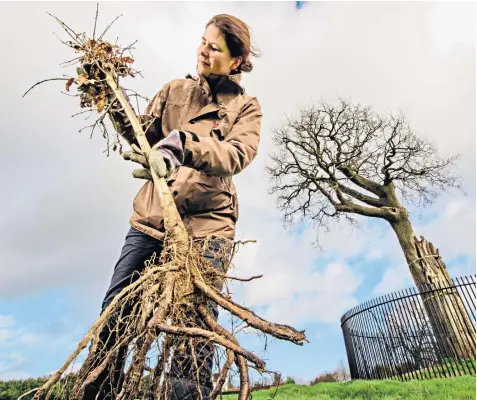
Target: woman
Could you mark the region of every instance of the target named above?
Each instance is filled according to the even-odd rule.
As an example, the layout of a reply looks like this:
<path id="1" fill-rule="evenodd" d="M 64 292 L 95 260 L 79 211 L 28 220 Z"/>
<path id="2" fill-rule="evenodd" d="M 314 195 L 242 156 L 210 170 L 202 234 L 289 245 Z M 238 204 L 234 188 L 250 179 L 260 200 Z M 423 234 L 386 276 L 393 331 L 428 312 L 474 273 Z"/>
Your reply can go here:
<path id="1" fill-rule="evenodd" d="M 256 54 L 251 47 L 250 35 L 247 25 L 237 18 L 229 15 L 217 15 L 208 22 L 197 53 L 197 77 L 190 76 L 170 82 L 154 97 L 141 118 L 148 128 L 146 132 L 150 144 L 154 145 L 152 150 L 164 158 L 167 170 L 158 173 L 166 177 L 180 214 L 191 237 L 197 239 L 212 237 L 211 243 L 204 256 L 211 259 L 218 269 L 223 265 L 217 254 L 223 240 L 233 240 L 238 214 L 236 190 L 231 178 L 250 164 L 257 152 L 262 114 L 257 99 L 248 95 L 240 85 L 241 72 L 249 72 L 253 69 L 249 57 Z M 115 267 L 110 286 L 105 296 L 102 306 L 103 312 L 115 296 L 137 276 L 153 253 L 159 254 L 165 231 L 159 201 L 152 181 L 148 181 L 140 190 L 134 201 L 134 211 L 130 221 L 132 226 L 126 237 L 121 255 Z M 192 399 L 197 397 L 196 383 L 187 371 L 175 371 L 172 365 L 173 385 L 172 399 Z M 211 360 L 207 366 L 201 385 L 202 397 L 207 400 L 211 387 Z M 124 158 L 148 166 L 137 146 L 133 146 L 134 151 L 124 152 Z M 115 122 L 117 127 L 130 142 L 135 142 L 131 129 L 117 117 Z M 133 170 L 133 177 L 151 179 L 148 169 Z M 88 388 L 90 395 L 94 397 L 105 378 L 103 377 Z M 108 347 L 115 341 L 106 329 L 100 336 Z M 201 349 L 200 357 L 208 361 L 211 348 Z M 214 309 L 216 319 L 219 313 Z"/>

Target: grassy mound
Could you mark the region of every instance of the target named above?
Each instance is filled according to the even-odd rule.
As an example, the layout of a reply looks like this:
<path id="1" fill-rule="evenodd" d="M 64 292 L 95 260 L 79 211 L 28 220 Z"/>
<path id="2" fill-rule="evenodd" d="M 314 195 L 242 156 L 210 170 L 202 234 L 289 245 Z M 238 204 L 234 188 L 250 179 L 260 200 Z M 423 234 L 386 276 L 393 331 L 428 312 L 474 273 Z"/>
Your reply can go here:
<path id="1" fill-rule="evenodd" d="M 476 396 L 476 382 L 473 376 L 451 378 L 402 382 L 388 380 L 380 381 L 355 381 L 344 383 L 320 383 L 314 386 L 296 385 L 284 385 L 278 389 L 274 400 L 306 400 L 310 399 L 329 400 L 345 400 L 349 399 L 358 400 L 416 400 L 421 399 L 444 400 L 474 400 Z M 253 391 L 253 400 L 263 400 L 270 399 L 274 394 L 276 390 Z M 223 400 L 237 400 L 237 395 L 226 395 Z"/>

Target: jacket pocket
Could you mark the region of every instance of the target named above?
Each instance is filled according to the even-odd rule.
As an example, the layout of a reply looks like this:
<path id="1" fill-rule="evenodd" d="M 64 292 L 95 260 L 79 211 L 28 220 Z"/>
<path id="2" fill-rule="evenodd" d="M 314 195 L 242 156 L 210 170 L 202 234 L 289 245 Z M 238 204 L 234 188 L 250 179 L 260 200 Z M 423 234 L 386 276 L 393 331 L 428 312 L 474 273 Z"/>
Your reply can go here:
<path id="1" fill-rule="evenodd" d="M 230 179 L 214 176 L 210 176 L 199 172 L 192 183 L 191 181 L 190 194 L 187 200 L 187 210 L 188 214 L 214 212 L 229 213 L 233 213 L 236 207 L 236 199 Z"/>

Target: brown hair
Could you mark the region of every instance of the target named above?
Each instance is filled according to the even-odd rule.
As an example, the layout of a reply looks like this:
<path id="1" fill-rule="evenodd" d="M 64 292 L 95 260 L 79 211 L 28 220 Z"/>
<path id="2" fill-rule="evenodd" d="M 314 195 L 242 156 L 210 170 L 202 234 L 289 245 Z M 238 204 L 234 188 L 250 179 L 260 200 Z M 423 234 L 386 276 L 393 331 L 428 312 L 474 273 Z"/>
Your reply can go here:
<path id="1" fill-rule="evenodd" d="M 212 24 L 214 24 L 221 32 L 224 36 L 227 46 L 229 49 L 232 57 L 242 57 L 242 62 L 236 70 L 240 72 L 252 72 L 253 66 L 249 58 L 251 56 L 259 56 L 258 52 L 251 43 L 249 27 L 240 19 L 231 15 L 225 14 L 220 14 L 211 18 L 211 20 L 207 23 L 206 28 Z"/>

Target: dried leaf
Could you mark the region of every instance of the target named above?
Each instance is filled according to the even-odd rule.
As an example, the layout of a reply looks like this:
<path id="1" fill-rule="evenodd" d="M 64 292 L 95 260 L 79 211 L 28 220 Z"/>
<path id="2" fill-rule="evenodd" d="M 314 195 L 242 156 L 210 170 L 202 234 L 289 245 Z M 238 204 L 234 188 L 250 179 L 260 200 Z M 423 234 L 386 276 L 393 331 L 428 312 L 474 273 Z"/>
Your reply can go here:
<path id="1" fill-rule="evenodd" d="M 106 99 L 102 98 L 97 102 L 96 106 L 97 104 L 97 110 L 98 112 L 102 112 L 103 108 L 104 109 L 105 104 L 105 100 Z"/>
<path id="2" fill-rule="evenodd" d="M 106 95 L 105 91 L 101 91 L 98 95 L 97 97 L 96 95 L 95 101 L 98 102 L 105 99 Z"/>
<path id="3" fill-rule="evenodd" d="M 80 74 L 77 79 L 79 85 L 86 84 L 88 83 L 88 76 L 84 74 Z"/>
<path id="4" fill-rule="evenodd" d="M 74 82 L 74 78 L 71 78 L 67 81 L 66 86 L 66 91 L 70 92 L 69 91 L 71 86 Z"/>
<path id="5" fill-rule="evenodd" d="M 122 57 L 122 62 L 127 63 L 132 63 L 130 64 L 134 63 L 134 59 L 133 59 L 130 57 Z"/>

